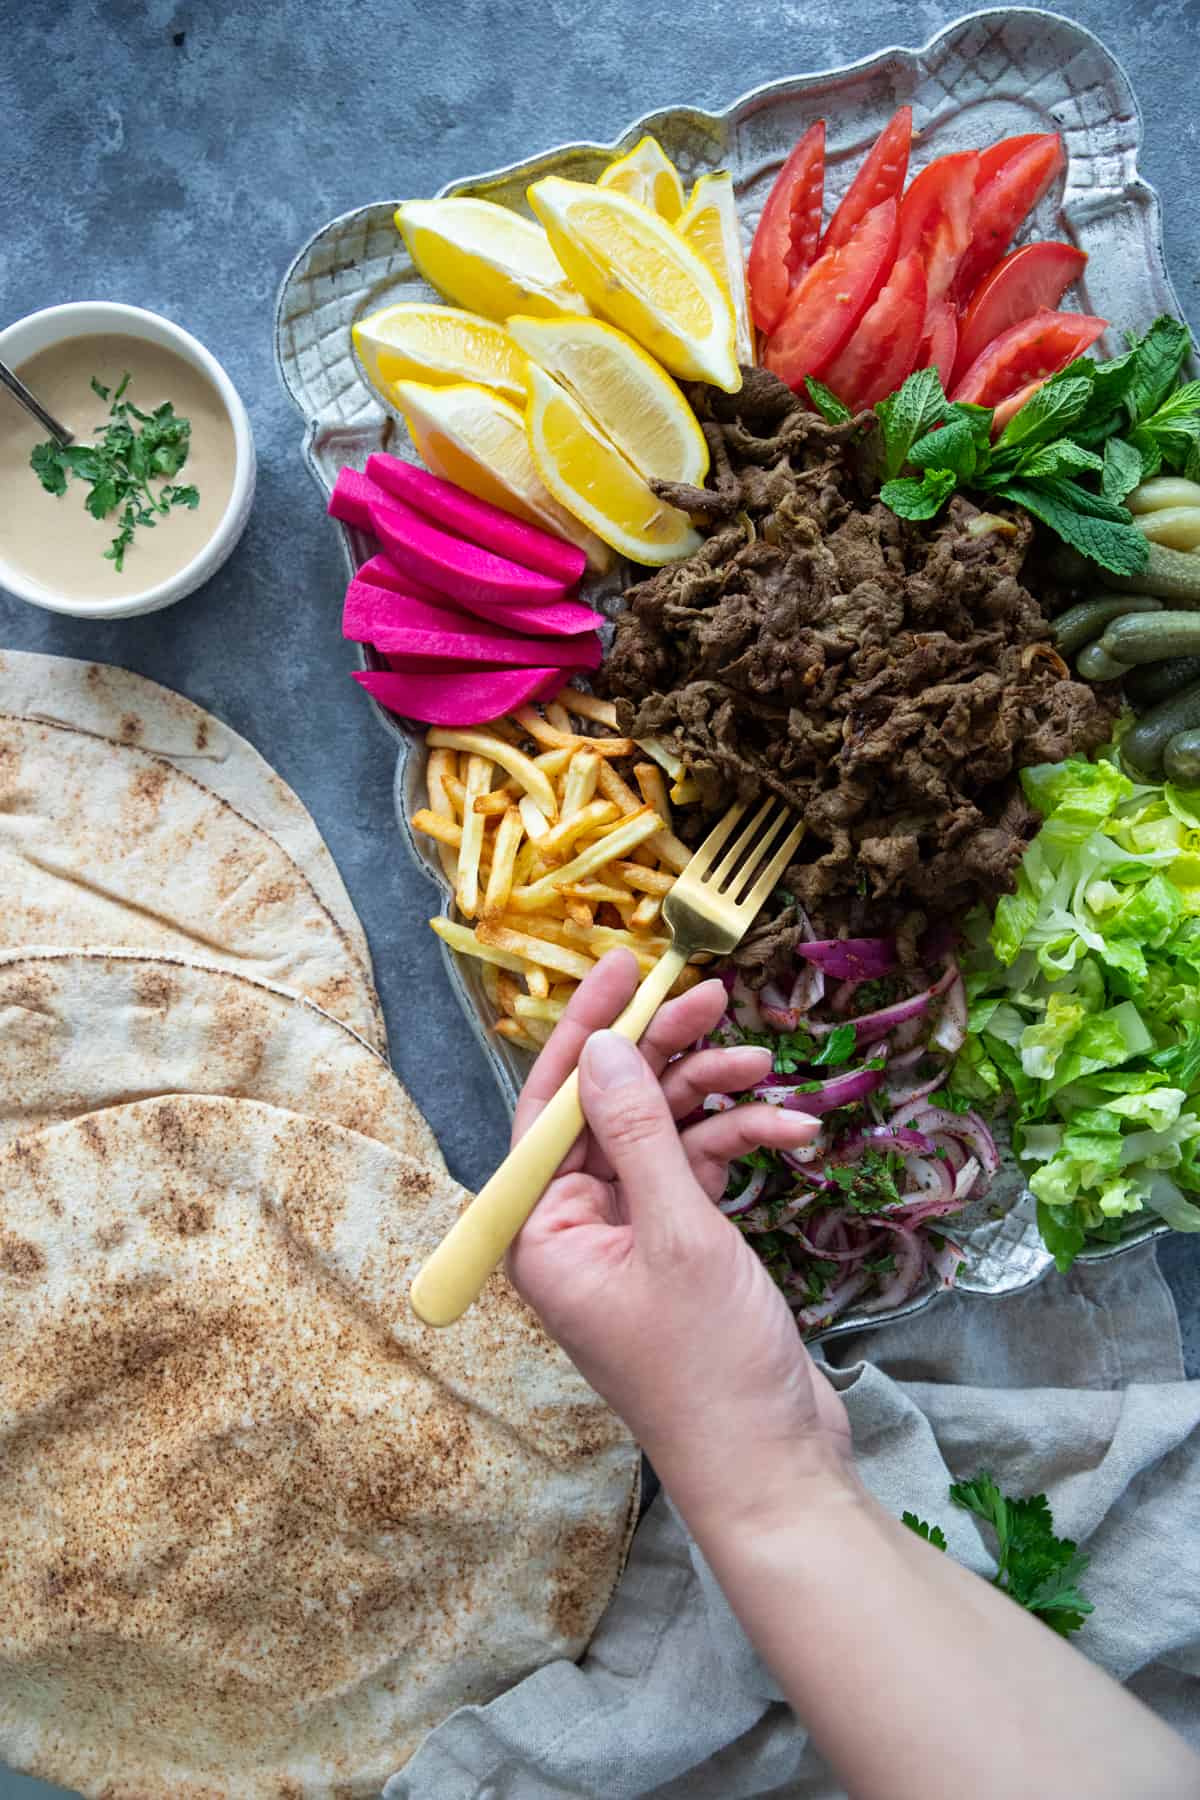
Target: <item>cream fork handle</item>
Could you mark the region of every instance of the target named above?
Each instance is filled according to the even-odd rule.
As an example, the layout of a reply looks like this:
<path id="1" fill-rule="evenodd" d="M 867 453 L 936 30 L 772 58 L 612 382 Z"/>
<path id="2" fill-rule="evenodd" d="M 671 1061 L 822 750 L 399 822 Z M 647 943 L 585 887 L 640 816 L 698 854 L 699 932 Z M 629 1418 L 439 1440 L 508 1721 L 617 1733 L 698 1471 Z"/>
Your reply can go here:
<path id="1" fill-rule="evenodd" d="M 490 1273 L 499 1264 L 584 1126 L 577 1072 L 573 1072 L 418 1271 L 410 1287 L 410 1302 L 416 1315 L 429 1326 L 444 1327 L 458 1320 L 480 1293 Z M 672 945 L 645 978 L 612 1029 L 637 1042 L 686 964 L 686 956 Z"/>

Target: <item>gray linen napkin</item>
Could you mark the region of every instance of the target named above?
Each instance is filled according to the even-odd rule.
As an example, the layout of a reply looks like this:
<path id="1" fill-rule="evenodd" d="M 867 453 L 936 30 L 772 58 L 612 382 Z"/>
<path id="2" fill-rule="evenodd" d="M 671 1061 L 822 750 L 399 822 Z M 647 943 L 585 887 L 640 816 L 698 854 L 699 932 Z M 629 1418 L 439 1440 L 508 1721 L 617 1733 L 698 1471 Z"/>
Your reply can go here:
<path id="1" fill-rule="evenodd" d="M 1004 1300 L 947 1298 L 913 1319 L 830 1344 L 830 1368 L 850 1411 L 863 1477 L 881 1502 L 896 1515 L 908 1508 L 943 1524 L 953 1556 L 984 1573 L 993 1566 L 972 1519 L 948 1503 L 947 1484 L 987 1466 L 1008 1492 L 1048 1492 L 1058 1531 L 1081 1541 L 1094 1559 L 1083 1584 L 1096 1609 L 1076 1642 L 1200 1748 L 1200 1584 L 1189 1574 L 1200 1537 L 1200 1382 L 1185 1382 L 1174 1305 L 1149 1248 Z M 637 1532 L 627 1570 L 583 1660 L 549 1664 L 485 1707 L 463 1707 L 437 1728 L 385 1789 L 385 1800 L 760 1800 L 773 1795 L 825 1800 L 844 1794 L 750 1645 L 665 1495 L 660 1493 Z"/>

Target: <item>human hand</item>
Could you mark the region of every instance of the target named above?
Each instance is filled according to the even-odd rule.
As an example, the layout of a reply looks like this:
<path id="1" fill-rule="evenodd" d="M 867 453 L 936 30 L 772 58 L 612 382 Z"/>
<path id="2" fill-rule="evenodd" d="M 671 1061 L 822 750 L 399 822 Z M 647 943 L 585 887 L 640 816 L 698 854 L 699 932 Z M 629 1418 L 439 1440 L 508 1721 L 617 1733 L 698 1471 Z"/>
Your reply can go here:
<path id="1" fill-rule="evenodd" d="M 844 1407 L 804 1347 L 785 1300 L 741 1233 L 718 1209 L 730 1160 L 759 1146 L 794 1150 L 812 1138 L 815 1120 L 757 1102 L 718 1112 L 680 1132 L 675 1125 L 712 1092 L 741 1092 L 770 1072 L 770 1052 L 752 1047 L 682 1053 L 715 1026 L 726 1004 L 722 983 L 708 980 L 661 1008 L 637 1047 L 606 1029 L 628 1003 L 640 979 L 636 961 L 626 950 L 608 954 L 579 988 L 526 1081 L 515 1117 L 516 1142 L 579 1062 L 581 1103 L 589 1125 L 511 1248 L 508 1269 L 513 1282 L 587 1379 L 632 1429 L 682 1510 L 769 1505 L 776 1488 L 794 1505 L 796 1475 L 846 1471 L 851 1450 Z"/>

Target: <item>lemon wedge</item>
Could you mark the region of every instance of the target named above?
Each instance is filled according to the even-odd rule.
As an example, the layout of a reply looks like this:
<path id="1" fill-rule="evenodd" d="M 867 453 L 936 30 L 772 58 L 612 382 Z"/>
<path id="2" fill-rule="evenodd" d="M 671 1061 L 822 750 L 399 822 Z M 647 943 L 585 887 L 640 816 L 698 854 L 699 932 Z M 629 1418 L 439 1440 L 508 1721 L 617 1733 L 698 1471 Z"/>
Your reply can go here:
<path id="1" fill-rule="evenodd" d="M 755 361 L 755 345 L 750 317 L 746 274 L 732 177 L 726 170 L 700 177 L 694 185 L 690 199 L 676 227 L 682 237 L 699 255 L 710 269 L 731 302 L 735 321 L 735 350 L 739 362 L 750 364 Z"/>
<path id="2" fill-rule="evenodd" d="M 679 172 L 652 135 L 645 135 L 631 151 L 608 166 L 598 179 L 597 185 L 623 193 L 656 212 L 670 223 L 675 223 L 684 209 L 684 191 Z"/>
<path id="3" fill-rule="evenodd" d="M 537 364 L 530 363 L 526 426 L 533 457 L 543 481 L 554 497 L 605 542 L 635 562 L 656 566 L 693 553 L 703 541 L 682 512 L 657 498 L 643 477 L 599 429 L 575 397 Z"/>
<path id="4" fill-rule="evenodd" d="M 709 449 L 696 417 L 675 382 L 628 335 L 597 319 L 544 320 L 516 316 L 507 323 L 511 336 L 524 353 L 566 387 L 600 429 L 643 477 L 702 485 L 709 466 Z"/>
<path id="5" fill-rule="evenodd" d="M 742 385 L 734 348 L 734 319 L 731 303 L 700 256 L 660 216 L 618 191 L 549 176 L 528 188 L 529 202 L 546 229 L 552 248 L 573 284 L 597 312 L 628 333 L 673 374 L 709 382 L 731 393 Z M 515 311 L 545 311 L 514 306 Z"/>
<path id="6" fill-rule="evenodd" d="M 406 302 L 386 307 L 353 325 L 352 338 L 370 382 L 389 401 L 392 382 L 409 379 L 436 385 L 473 381 L 490 387 L 510 400 L 523 403 L 525 395 L 525 355 L 504 327 L 487 318 L 452 307 Z"/>
<path id="7" fill-rule="evenodd" d="M 522 412 L 494 391 L 473 383 L 440 386 L 405 380 L 394 382 L 391 395 L 404 417 L 414 444 L 427 469 L 526 522 L 540 526 L 583 549 L 593 570 L 602 571 L 612 564 L 607 547 L 547 490 L 531 453 Z"/>
<path id="8" fill-rule="evenodd" d="M 497 321 L 517 311 L 543 316 L 564 312 L 587 313 L 587 304 L 572 287 L 545 234 L 537 224 L 498 204 L 466 197 L 402 203 L 394 218 L 418 270 L 444 297 Z"/>

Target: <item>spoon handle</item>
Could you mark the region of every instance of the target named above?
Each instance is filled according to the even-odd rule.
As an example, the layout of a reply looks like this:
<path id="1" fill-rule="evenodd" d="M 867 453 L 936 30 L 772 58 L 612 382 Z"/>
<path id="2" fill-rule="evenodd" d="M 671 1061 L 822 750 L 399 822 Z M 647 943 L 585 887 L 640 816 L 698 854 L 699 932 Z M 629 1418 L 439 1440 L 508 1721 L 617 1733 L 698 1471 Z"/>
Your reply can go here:
<path id="1" fill-rule="evenodd" d="M 15 397 L 64 448 L 74 442 L 74 435 L 62 425 L 47 411 L 8 365 L 0 360 L 0 384 L 7 388 Z"/>

